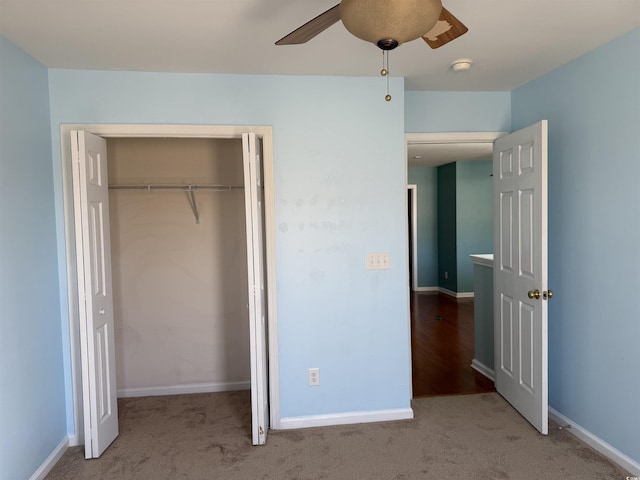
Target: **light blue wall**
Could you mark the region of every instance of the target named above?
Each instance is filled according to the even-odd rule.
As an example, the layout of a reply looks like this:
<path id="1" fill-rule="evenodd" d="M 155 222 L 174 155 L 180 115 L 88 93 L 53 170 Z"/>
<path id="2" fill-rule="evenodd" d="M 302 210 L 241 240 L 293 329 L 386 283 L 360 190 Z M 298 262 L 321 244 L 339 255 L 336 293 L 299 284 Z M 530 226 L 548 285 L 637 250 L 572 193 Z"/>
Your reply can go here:
<path id="1" fill-rule="evenodd" d="M 417 196 L 417 247 L 418 287 L 437 287 L 438 282 L 437 273 L 438 263 L 437 252 L 437 170 L 433 167 L 409 167 L 408 172 L 408 184 L 416 184 Z"/>
<path id="2" fill-rule="evenodd" d="M 54 213 L 47 69 L 0 36 L 0 428 L 0 479 L 26 479 L 33 473 L 66 436 L 64 379 L 63 373 L 61 329 L 58 295 L 58 270 Z"/>
<path id="3" fill-rule="evenodd" d="M 274 138 L 277 302 L 282 417 L 405 408 L 409 407 L 411 384 L 408 315 L 406 221 L 406 170 L 404 156 L 403 79 L 393 79 L 394 101 L 386 103 L 381 95 L 379 78 L 360 78 L 138 73 L 123 72 L 50 70 L 51 123 L 60 251 L 63 258 L 62 191 L 59 126 L 65 123 L 148 123 L 242 125 L 272 125 Z M 387 271 L 366 271 L 366 252 L 390 252 L 392 269 Z M 318 388 L 307 386 L 307 369 L 320 367 L 322 383 Z M 64 284 L 60 296 L 67 297 Z M 68 315 L 63 305 L 63 319 Z"/>
<path id="4" fill-rule="evenodd" d="M 468 255 L 489 253 L 493 253 L 493 180 L 491 176 L 493 164 L 491 160 L 456 161 L 456 224 L 457 292 L 473 292 L 473 265 Z"/>
<path id="5" fill-rule="evenodd" d="M 405 121 L 407 133 L 450 132 L 510 132 L 511 120 L 511 101 L 509 92 L 441 92 L 409 91 L 405 94 Z"/>
<path id="6" fill-rule="evenodd" d="M 549 303 L 549 390 L 551 406 L 640 463 L 640 368 L 640 312 L 638 305 L 640 280 L 640 141 L 640 28 L 514 91 L 512 97 L 513 126 L 515 130 L 542 119 L 549 119 L 549 285 L 555 296 Z"/>

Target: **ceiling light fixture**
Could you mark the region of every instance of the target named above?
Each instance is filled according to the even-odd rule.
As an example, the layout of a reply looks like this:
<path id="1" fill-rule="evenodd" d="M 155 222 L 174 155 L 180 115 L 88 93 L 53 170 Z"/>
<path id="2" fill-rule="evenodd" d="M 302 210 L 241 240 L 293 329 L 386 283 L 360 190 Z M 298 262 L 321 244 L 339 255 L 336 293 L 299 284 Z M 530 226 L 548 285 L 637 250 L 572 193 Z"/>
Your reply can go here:
<path id="1" fill-rule="evenodd" d="M 471 67 L 473 63 L 473 60 L 466 58 L 462 58 L 456 60 L 451 63 L 451 68 L 456 72 L 461 72 L 470 70 Z"/>

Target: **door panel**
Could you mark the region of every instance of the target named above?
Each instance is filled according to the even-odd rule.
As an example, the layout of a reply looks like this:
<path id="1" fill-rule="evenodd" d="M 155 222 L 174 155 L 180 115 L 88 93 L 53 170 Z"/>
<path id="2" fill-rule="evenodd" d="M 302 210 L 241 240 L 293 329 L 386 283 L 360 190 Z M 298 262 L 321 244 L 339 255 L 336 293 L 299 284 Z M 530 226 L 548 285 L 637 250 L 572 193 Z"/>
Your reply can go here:
<path id="1" fill-rule="evenodd" d="M 530 395 L 534 395 L 535 391 L 534 382 L 534 344 L 533 340 L 534 324 L 534 310 L 527 305 L 522 305 L 520 313 L 520 360 L 521 364 L 520 373 L 520 382 L 522 386 Z"/>
<path id="2" fill-rule="evenodd" d="M 535 280 L 534 269 L 534 258 L 533 251 L 534 247 L 533 230 L 533 209 L 535 198 L 535 193 L 530 189 L 520 191 L 520 197 L 519 201 L 520 209 L 520 219 L 519 224 L 520 230 L 519 234 L 520 244 L 520 253 L 519 260 L 521 276 L 530 278 L 531 280 Z"/>
<path id="3" fill-rule="evenodd" d="M 547 291 L 547 121 L 541 122 L 496 140 L 494 147 L 494 210 L 497 216 L 494 233 L 494 264 L 496 367 L 496 389 L 526 418 L 544 435 L 548 429 L 548 414 L 547 303 L 542 294 L 537 298 L 529 298 L 529 292 Z"/>
<path id="4" fill-rule="evenodd" d="M 513 303 L 511 298 L 502 294 L 501 299 L 500 331 L 501 337 L 501 342 L 498 344 L 501 350 L 500 355 L 501 362 L 500 365 L 502 371 L 511 378 L 513 377 L 513 350 L 512 346 L 513 334 L 513 320 L 512 309 Z"/>
<path id="5" fill-rule="evenodd" d="M 500 249 L 496 251 L 496 259 L 500 268 L 504 271 L 511 271 L 513 267 L 512 261 L 513 257 L 512 252 L 512 240 L 513 236 L 512 232 L 513 210 L 513 196 L 511 192 L 501 193 L 500 202 Z"/>
<path id="6" fill-rule="evenodd" d="M 82 369 L 85 451 L 85 458 L 98 458 L 118 435 L 117 395 L 116 386 L 112 287 L 111 282 L 111 272 L 108 189 L 106 155 L 106 140 L 82 131 L 71 131 L 71 137 L 74 183 L 74 199 L 79 305 L 80 336 Z"/>

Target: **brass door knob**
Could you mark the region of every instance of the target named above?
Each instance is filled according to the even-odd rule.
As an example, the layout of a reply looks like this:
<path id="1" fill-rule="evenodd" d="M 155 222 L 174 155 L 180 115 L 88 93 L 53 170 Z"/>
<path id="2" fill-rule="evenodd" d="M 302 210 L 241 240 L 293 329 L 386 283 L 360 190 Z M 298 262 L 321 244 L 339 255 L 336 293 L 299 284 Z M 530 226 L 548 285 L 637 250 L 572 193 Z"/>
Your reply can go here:
<path id="1" fill-rule="evenodd" d="M 553 297 L 553 293 L 552 290 L 548 290 L 543 292 L 543 299 L 551 299 Z"/>
<path id="2" fill-rule="evenodd" d="M 537 288 L 536 290 L 530 290 L 528 293 L 528 297 L 531 299 L 536 298 L 534 299 L 539 299 L 540 297 L 540 292 Z"/>

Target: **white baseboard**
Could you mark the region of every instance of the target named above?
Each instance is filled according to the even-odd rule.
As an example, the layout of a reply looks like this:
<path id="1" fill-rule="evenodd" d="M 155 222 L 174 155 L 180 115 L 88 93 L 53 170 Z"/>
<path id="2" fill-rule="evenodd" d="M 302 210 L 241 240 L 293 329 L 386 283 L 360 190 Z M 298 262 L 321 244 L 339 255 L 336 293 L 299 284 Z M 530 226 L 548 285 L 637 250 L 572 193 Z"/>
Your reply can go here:
<path id="1" fill-rule="evenodd" d="M 473 292 L 457 292 L 456 294 L 456 298 L 473 298 L 475 297 L 475 293 Z"/>
<path id="2" fill-rule="evenodd" d="M 554 409 L 549 407 L 549 418 L 556 423 L 562 426 L 571 426 L 565 429 L 576 437 L 602 454 L 621 467 L 628 471 L 633 475 L 640 476 L 640 464 L 615 448 L 589 431 L 577 424 Z"/>
<path id="3" fill-rule="evenodd" d="M 474 292 L 455 292 L 448 289 L 442 287 L 438 287 L 438 291 L 441 293 L 458 298 L 473 298 L 474 296 Z"/>
<path id="4" fill-rule="evenodd" d="M 441 293 L 457 298 L 474 298 L 474 292 L 455 292 L 451 290 L 442 287 L 434 286 L 430 286 L 428 287 L 414 287 L 412 291 L 419 292 L 437 292 Z"/>
<path id="5" fill-rule="evenodd" d="M 210 393 L 240 390 L 247 390 L 251 388 L 250 380 L 243 382 L 209 383 L 188 384 L 182 385 L 174 385 L 153 387 L 131 388 L 118 389 L 117 394 L 118 398 L 125 398 L 151 396 L 157 396 L 200 393 Z"/>
<path id="6" fill-rule="evenodd" d="M 69 445 L 69 437 L 64 437 L 61 441 L 47 458 L 41 465 L 33 474 L 30 478 L 30 480 L 43 480 L 46 476 L 60 459 L 66 451 Z"/>
<path id="7" fill-rule="evenodd" d="M 68 436 L 68 446 L 71 447 L 82 445 L 82 444 L 76 434 L 73 434 Z"/>
<path id="8" fill-rule="evenodd" d="M 413 419 L 413 411 L 410 407 L 405 409 L 394 409 L 364 412 L 353 412 L 338 414 L 317 415 L 296 417 L 282 418 L 280 424 L 280 429 L 291 429 L 352 424 L 389 421 L 409 419 Z"/>
<path id="9" fill-rule="evenodd" d="M 431 287 L 415 287 L 414 286 L 413 291 L 420 292 L 438 292 L 440 287 L 434 286 Z"/>
<path id="10" fill-rule="evenodd" d="M 438 290 L 441 293 L 457 298 L 457 293 L 451 290 L 441 287 L 439 287 Z"/>
<path id="11" fill-rule="evenodd" d="M 472 368 L 482 374 L 490 380 L 495 382 L 495 370 L 491 369 L 485 365 L 481 362 L 474 358 L 471 364 L 471 368 Z"/>

